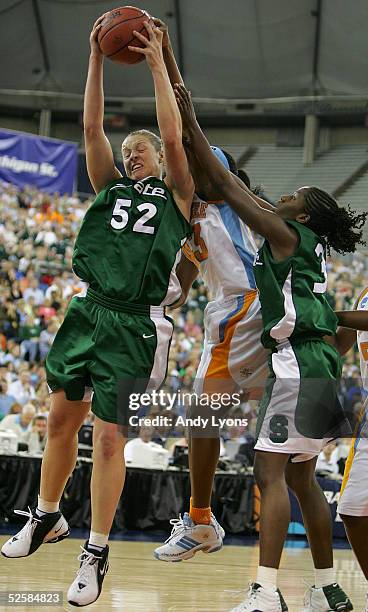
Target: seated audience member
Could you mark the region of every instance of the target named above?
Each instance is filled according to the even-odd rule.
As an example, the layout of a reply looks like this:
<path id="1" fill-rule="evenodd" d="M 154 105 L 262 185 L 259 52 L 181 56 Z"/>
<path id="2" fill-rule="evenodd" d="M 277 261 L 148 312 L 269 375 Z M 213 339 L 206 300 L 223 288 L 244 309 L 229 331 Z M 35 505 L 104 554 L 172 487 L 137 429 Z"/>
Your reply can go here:
<path id="1" fill-rule="evenodd" d="M 8 394 L 8 386 L 6 381 L 2 380 L 0 383 L 0 420 L 9 413 L 11 407 L 16 401 L 14 396 Z"/>
<path id="2" fill-rule="evenodd" d="M 331 442 L 325 447 L 319 455 L 316 466 L 316 472 L 328 476 L 335 477 L 339 475 L 339 468 L 337 460 L 337 454 L 336 450 L 337 446 L 335 442 Z"/>
<path id="3" fill-rule="evenodd" d="M 0 430 L 11 430 L 17 434 L 19 442 L 27 442 L 27 437 L 30 430 L 30 424 L 36 412 L 35 407 L 31 404 L 24 404 L 21 414 L 10 414 L 4 417 L 0 423 Z"/>
<path id="4" fill-rule="evenodd" d="M 30 373 L 28 369 L 23 369 L 19 374 L 19 379 L 17 379 L 9 385 L 8 392 L 15 397 L 17 402 L 23 405 L 31 400 L 36 398 L 36 394 L 34 389 L 31 384 L 31 377 Z"/>
<path id="5" fill-rule="evenodd" d="M 26 435 L 24 439 L 24 442 L 28 443 L 28 449 L 30 453 L 35 453 L 42 452 L 45 448 L 47 437 L 47 415 L 38 413 L 33 417 L 31 424 L 31 428 Z"/>
<path id="6" fill-rule="evenodd" d="M 154 428 L 151 426 L 145 426 L 140 427 L 139 433 L 139 437 L 129 440 L 126 444 L 124 451 L 125 461 L 128 463 L 132 461 L 133 453 L 135 453 L 136 449 L 143 448 L 147 443 L 162 450 L 162 446 L 152 441 L 152 437 L 154 433 Z"/>

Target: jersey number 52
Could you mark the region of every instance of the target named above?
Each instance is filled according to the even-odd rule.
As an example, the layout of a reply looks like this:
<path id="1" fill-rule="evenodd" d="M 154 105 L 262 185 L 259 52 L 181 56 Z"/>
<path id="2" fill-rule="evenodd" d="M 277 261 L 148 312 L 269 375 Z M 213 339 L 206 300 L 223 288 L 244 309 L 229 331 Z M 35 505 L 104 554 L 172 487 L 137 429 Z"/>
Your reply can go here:
<path id="1" fill-rule="evenodd" d="M 137 210 L 144 213 L 133 225 L 132 231 L 140 233 L 154 234 L 155 230 L 154 226 L 148 224 L 148 221 L 156 215 L 157 211 L 157 207 L 152 203 L 142 203 L 137 206 Z M 115 203 L 110 224 L 115 230 L 123 230 L 127 225 L 129 218 L 128 210 L 132 204 L 132 200 L 118 198 Z"/>

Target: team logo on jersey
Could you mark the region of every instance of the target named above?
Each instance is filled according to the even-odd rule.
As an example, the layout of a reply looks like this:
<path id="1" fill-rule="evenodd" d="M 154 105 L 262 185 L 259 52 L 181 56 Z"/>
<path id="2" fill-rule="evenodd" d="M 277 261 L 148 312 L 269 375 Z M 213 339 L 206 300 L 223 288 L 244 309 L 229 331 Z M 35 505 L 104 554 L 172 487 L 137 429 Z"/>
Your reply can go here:
<path id="1" fill-rule="evenodd" d="M 360 304 L 359 309 L 367 309 L 368 303 L 368 294 L 366 294 L 362 300 Z"/>
<path id="2" fill-rule="evenodd" d="M 260 254 L 261 253 L 257 252 L 254 259 L 253 266 L 259 265 L 263 265 L 263 263 L 260 259 Z"/>
<path id="3" fill-rule="evenodd" d="M 199 219 L 203 219 L 206 218 L 206 209 L 209 205 L 207 203 L 199 200 L 195 200 L 192 204 L 191 211 L 191 223 L 192 223 Z"/>

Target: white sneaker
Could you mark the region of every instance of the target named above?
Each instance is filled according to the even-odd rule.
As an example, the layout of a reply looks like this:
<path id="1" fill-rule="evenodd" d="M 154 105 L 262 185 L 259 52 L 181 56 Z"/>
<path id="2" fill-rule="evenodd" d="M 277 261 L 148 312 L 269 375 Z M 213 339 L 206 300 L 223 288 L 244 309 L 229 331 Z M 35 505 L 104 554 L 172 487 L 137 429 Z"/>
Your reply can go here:
<path id="1" fill-rule="evenodd" d="M 80 607 L 88 605 L 96 601 L 100 595 L 104 578 L 108 570 L 109 565 L 108 560 L 109 547 L 107 546 L 97 555 L 88 550 L 88 540 L 82 548 L 83 552 L 77 557 L 80 562 L 80 566 L 75 579 L 69 588 L 67 594 L 67 599 L 69 604 Z"/>
<path id="2" fill-rule="evenodd" d="M 232 612 L 287 612 L 288 608 L 279 590 L 267 589 L 256 583 L 251 584 L 245 601 L 231 611 Z"/>
<path id="3" fill-rule="evenodd" d="M 348 612 L 353 610 L 352 602 L 338 584 L 335 583 L 324 587 L 318 588 L 311 586 L 306 592 L 304 598 L 304 607 L 302 612 Z"/>
<path id="4" fill-rule="evenodd" d="M 183 517 L 179 516 L 179 519 L 171 519 L 170 523 L 173 527 L 170 537 L 165 542 L 162 546 L 158 547 L 154 552 L 155 558 L 162 561 L 172 562 L 176 562 L 189 559 L 195 555 L 197 551 L 201 550 L 206 553 L 210 553 L 215 552 L 221 549 L 223 545 L 224 530 L 218 523 L 213 514 L 209 525 L 195 524 L 187 512 Z"/>
<path id="5" fill-rule="evenodd" d="M 52 543 L 57 542 L 67 537 L 70 533 L 68 523 L 60 512 L 50 513 L 45 514 L 41 517 L 36 516 L 35 512 L 28 507 L 28 511 L 14 510 L 16 514 L 28 517 L 28 521 L 24 526 L 17 534 L 6 541 L 1 550 L 3 556 L 11 558 L 25 557 L 33 553 L 40 547 L 42 543 Z"/>
<path id="6" fill-rule="evenodd" d="M 367 593 L 366 601 L 366 605 L 365 612 L 368 612 L 368 595 Z"/>

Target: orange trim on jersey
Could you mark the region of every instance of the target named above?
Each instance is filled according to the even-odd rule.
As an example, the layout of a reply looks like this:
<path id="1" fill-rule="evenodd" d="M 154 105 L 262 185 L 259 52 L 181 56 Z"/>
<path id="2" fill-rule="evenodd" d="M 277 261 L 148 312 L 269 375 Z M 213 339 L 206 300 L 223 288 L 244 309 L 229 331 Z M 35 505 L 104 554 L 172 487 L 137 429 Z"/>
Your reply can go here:
<path id="1" fill-rule="evenodd" d="M 184 255 L 189 261 L 195 265 L 198 270 L 200 269 L 200 265 L 195 256 L 194 252 L 187 241 L 182 247 L 182 251 Z"/>
<path id="2" fill-rule="evenodd" d="M 205 380 L 209 378 L 220 378 L 226 380 L 231 378 L 231 376 L 228 365 L 228 361 L 230 350 L 230 346 L 235 330 L 236 325 L 247 313 L 259 293 L 256 289 L 246 294 L 243 306 L 240 311 L 230 318 L 225 327 L 224 338 L 222 342 L 221 342 L 213 348 L 209 365 L 205 376 Z"/>
<path id="3" fill-rule="evenodd" d="M 346 462 L 344 472 L 343 479 L 340 491 L 340 497 L 341 497 L 346 486 L 349 478 L 356 450 L 356 444 L 358 437 L 359 430 L 362 422 L 364 418 L 367 407 L 365 402 L 362 407 L 360 412 L 358 418 L 354 433 L 354 437 L 352 438 L 348 456 Z"/>
<path id="4" fill-rule="evenodd" d="M 357 300 L 356 304 L 356 308 L 358 308 L 358 306 L 362 300 L 368 292 L 368 287 L 366 287 L 361 293 Z"/>

